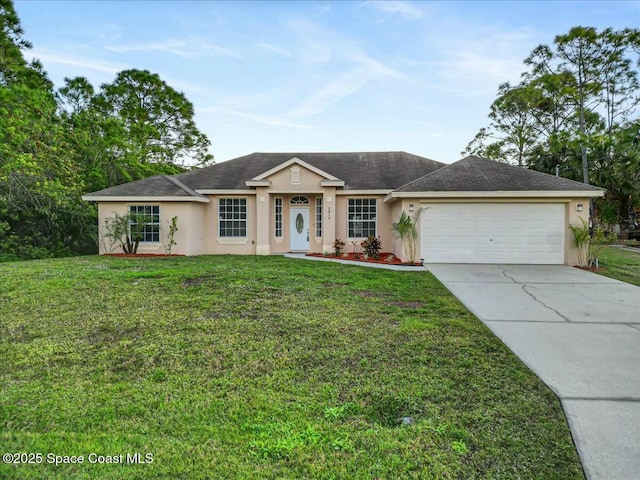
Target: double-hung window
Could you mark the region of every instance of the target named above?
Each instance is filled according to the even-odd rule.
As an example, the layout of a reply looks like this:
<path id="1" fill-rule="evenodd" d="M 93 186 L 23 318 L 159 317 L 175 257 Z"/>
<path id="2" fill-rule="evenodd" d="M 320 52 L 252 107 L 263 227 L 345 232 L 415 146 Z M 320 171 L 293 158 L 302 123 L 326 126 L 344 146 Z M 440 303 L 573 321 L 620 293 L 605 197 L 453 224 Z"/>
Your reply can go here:
<path id="1" fill-rule="evenodd" d="M 365 238 L 371 235 L 376 236 L 377 199 L 373 198 L 352 198 L 348 200 L 348 238 Z"/>
<path id="2" fill-rule="evenodd" d="M 130 218 L 129 229 L 130 237 L 134 240 L 138 239 L 142 243 L 156 243 L 160 242 L 160 218 L 159 205 L 129 205 Z"/>
<path id="3" fill-rule="evenodd" d="M 218 203 L 219 215 L 219 237 L 247 237 L 247 200 L 244 198 L 220 198 Z"/>

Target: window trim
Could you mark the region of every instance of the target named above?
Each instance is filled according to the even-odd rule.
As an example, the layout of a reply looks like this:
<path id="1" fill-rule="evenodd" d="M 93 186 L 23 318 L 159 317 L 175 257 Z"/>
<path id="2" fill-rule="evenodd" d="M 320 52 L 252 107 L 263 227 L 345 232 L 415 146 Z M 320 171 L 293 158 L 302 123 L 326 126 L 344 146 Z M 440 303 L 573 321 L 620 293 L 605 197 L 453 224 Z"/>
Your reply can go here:
<path id="1" fill-rule="evenodd" d="M 352 197 L 347 199 L 347 238 L 352 239 L 364 239 L 368 237 L 368 235 L 358 236 L 351 236 L 350 233 L 356 233 L 356 228 L 354 228 L 350 225 L 353 221 L 355 227 L 356 221 L 362 225 L 365 222 L 374 222 L 374 229 L 373 236 L 377 236 L 378 230 L 378 197 Z M 368 200 L 369 202 L 373 201 L 373 206 L 375 209 L 375 216 L 374 220 L 366 219 L 368 220 L 360 219 L 350 219 L 350 207 L 352 206 L 351 202 L 354 202 L 353 207 L 355 208 L 359 206 L 355 203 L 360 200 L 361 201 Z M 361 232 L 368 232 L 368 228 L 361 227 Z M 365 207 L 361 203 L 360 208 Z M 371 208 L 371 204 L 367 207 Z"/>
<path id="2" fill-rule="evenodd" d="M 290 205 L 302 206 L 306 205 L 310 205 L 309 197 L 305 196 L 296 195 L 296 196 L 291 197 L 289 201 Z"/>
<path id="3" fill-rule="evenodd" d="M 316 197 L 315 202 L 315 234 L 317 238 L 322 238 L 323 218 L 323 210 L 322 197 Z"/>
<path id="4" fill-rule="evenodd" d="M 160 232 L 161 227 L 160 204 L 128 204 L 128 214 L 134 214 L 137 218 L 141 215 L 148 215 L 153 217 L 157 217 L 157 222 L 145 222 L 142 232 L 142 239 L 138 242 L 141 244 L 157 244 L 161 243 Z M 128 234 L 130 238 L 135 241 L 132 237 L 131 229 L 132 225 L 137 225 L 138 222 L 130 219 L 128 227 Z M 147 227 L 157 227 L 157 231 L 147 231 Z M 147 240 L 147 235 L 151 235 L 152 240 Z M 157 214 L 152 211 L 155 207 L 157 210 Z M 147 208 L 151 211 L 148 213 L 144 211 Z M 157 240 L 154 238 L 157 234 Z M 141 214 L 140 209 L 143 209 Z"/>
<path id="5" fill-rule="evenodd" d="M 245 239 L 248 237 L 248 201 L 246 197 L 218 197 L 217 213 L 218 217 L 217 221 L 218 227 L 218 238 L 226 240 Z M 224 212 L 231 215 L 231 218 L 222 218 L 222 203 L 225 201 L 225 208 L 228 208 L 227 201 L 232 201 L 231 206 L 231 212 Z M 233 205 L 233 201 L 238 201 L 238 207 L 244 207 L 244 212 L 240 211 L 236 213 L 240 214 L 239 218 L 235 218 L 233 208 L 237 205 Z M 244 235 L 233 235 L 235 227 L 232 222 L 237 222 L 241 224 L 237 227 L 241 230 L 244 229 Z M 231 226 L 224 226 L 225 234 L 227 229 L 231 229 L 232 235 L 223 235 L 223 229 L 222 222 L 231 222 Z M 244 218 L 240 216 L 244 214 Z"/>
<path id="6" fill-rule="evenodd" d="M 282 197 L 274 197 L 274 238 L 283 238 L 283 219 L 284 203 Z"/>

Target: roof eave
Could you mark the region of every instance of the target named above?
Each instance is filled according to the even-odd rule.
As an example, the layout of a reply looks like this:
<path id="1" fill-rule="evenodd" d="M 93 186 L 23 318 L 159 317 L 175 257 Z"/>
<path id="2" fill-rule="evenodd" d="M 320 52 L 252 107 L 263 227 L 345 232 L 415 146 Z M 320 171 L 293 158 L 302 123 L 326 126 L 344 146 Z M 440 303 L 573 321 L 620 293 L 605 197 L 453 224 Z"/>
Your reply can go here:
<path id="1" fill-rule="evenodd" d="M 554 191 L 532 191 L 527 191 L 427 191 L 405 192 L 392 192 L 385 198 L 385 202 L 390 201 L 391 198 L 487 198 L 507 198 L 511 197 L 532 198 L 547 198 L 551 197 L 560 198 L 587 198 L 604 197 L 605 190 L 594 190 L 574 191 L 570 190 Z"/>
<path id="2" fill-rule="evenodd" d="M 83 201 L 100 202 L 176 202 L 191 202 L 210 203 L 210 198 L 199 196 L 128 196 L 92 195 L 85 195 L 81 197 Z"/>
<path id="3" fill-rule="evenodd" d="M 326 187 L 344 187 L 346 182 L 342 180 L 338 180 L 328 179 L 326 180 L 322 180 L 320 183 L 321 186 Z"/>
<path id="4" fill-rule="evenodd" d="M 249 180 L 244 182 L 247 187 L 269 187 L 271 184 L 271 182 L 267 180 Z"/>

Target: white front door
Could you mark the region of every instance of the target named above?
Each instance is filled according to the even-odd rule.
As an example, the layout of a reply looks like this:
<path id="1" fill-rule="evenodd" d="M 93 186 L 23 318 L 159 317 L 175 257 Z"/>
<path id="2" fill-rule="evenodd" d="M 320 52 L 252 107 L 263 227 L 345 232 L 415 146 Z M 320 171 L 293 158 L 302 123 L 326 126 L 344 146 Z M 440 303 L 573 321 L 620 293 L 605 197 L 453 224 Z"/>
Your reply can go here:
<path id="1" fill-rule="evenodd" d="M 309 220 L 309 207 L 290 207 L 290 251 L 309 251 L 309 246 L 310 227 Z"/>

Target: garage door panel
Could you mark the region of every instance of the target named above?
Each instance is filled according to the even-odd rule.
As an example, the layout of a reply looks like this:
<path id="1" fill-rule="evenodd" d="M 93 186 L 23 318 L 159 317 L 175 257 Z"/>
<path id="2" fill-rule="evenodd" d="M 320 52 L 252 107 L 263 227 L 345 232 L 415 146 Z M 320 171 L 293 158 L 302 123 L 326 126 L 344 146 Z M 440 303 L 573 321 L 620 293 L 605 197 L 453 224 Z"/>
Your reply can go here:
<path id="1" fill-rule="evenodd" d="M 565 231 L 564 204 L 502 204 L 498 203 L 460 204 L 433 204 L 423 212 L 421 230 L 421 256 L 426 262 L 465 263 L 564 263 L 564 237 Z"/>

